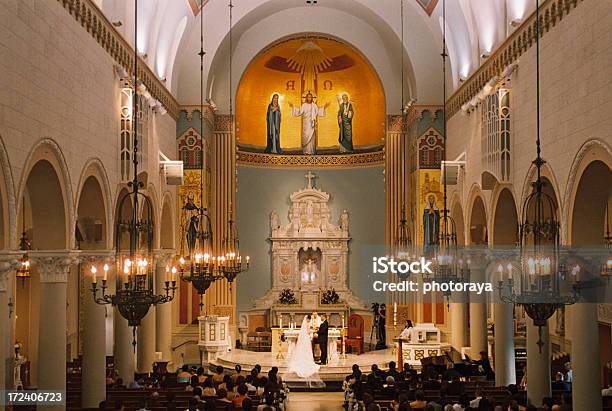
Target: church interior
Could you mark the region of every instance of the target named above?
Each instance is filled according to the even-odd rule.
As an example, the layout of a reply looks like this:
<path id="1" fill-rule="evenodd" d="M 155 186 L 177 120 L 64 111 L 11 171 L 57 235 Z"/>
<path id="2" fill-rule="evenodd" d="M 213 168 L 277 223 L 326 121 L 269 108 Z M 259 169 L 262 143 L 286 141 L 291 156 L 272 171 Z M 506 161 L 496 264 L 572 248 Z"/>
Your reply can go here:
<path id="1" fill-rule="evenodd" d="M 359 410 L 612 411 L 612 102 L 612 1 L 590 0 L 0 0 L 0 407 L 15 410 Z"/>

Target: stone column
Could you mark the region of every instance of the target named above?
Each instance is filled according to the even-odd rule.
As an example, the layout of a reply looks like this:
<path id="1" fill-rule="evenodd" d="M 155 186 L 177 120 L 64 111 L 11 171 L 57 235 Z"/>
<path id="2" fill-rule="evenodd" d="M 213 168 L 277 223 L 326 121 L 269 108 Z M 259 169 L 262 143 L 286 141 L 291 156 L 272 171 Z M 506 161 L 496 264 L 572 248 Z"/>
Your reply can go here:
<path id="1" fill-rule="evenodd" d="M 515 353 L 514 338 L 513 309 L 513 305 L 500 302 L 494 302 L 494 322 L 495 360 L 494 364 L 495 376 L 495 386 L 506 386 L 510 384 L 516 384 Z"/>
<path id="2" fill-rule="evenodd" d="M 115 306 L 114 313 L 114 336 L 115 340 L 114 345 L 114 360 L 115 368 L 119 375 L 127 385 L 134 380 L 135 364 L 135 357 L 134 348 L 132 344 L 133 340 L 133 329 L 128 326 L 128 321 L 122 317 L 117 308 Z"/>
<path id="3" fill-rule="evenodd" d="M 535 406 L 540 407 L 543 398 L 551 395 L 550 349 L 550 342 L 548 325 L 542 327 L 541 334 L 541 342 L 538 342 L 538 327 L 533 325 L 533 320 L 527 317 L 526 319 L 527 331 L 527 397 L 529 402 Z M 582 410 L 587 408 L 578 408 Z M 599 392 L 599 399 L 601 397 Z"/>
<path id="4" fill-rule="evenodd" d="M 14 340 L 12 322 L 10 319 L 14 318 L 14 313 L 9 311 L 15 308 L 12 301 L 13 306 L 9 308 L 9 289 L 13 282 L 8 280 L 10 275 L 14 276 L 15 270 L 17 266 L 17 257 L 22 253 L 9 252 L 0 255 L 0 324 L 6 324 L 5 331 L 0 338 L 0 390 L 7 388 L 12 389 L 12 374 L 13 344 Z"/>
<path id="5" fill-rule="evenodd" d="M 461 348 L 467 346 L 467 341 L 466 337 L 468 328 L 468 316 L 467 310 L 468 306 L 465 293 L 460 293 L 454 292 L 451 296 L 450 308 L 451 326 L 450 342 L 453 349 L 460 355 L 461 353 Z"/>
<path id="6" fill-rule="evenodd" d="M 597 304 L 585 303 L 577 303 L 571 307 L 571 363 L 573 371 L 572 396 L 573 406 L 576 410 L 580 409 L 597 411 L 602 409 L 600 370 L 598 366 L 600 359 L 598 322 L 597 321 Z"/>
<path id="7" fill-rule="evenodd" d="M 58 251 L 31 251 L 30 255 L 39 274 L 41 283 L 40 294 L 40 308 L 38 363 L 38 390 L 66 390 L 66 341 L 67 319 L 66 311 L 68 274 L 71 266 L 77 262 L 78 251 L 60 250 Z M 45 407 L 45 409 L 64 409 L 63 405 L 56 407 Z"/>
<path id="8" fill-rule="evenodd" d="M 168 370 L 172 369 L 172 352 L 171 348 L 172 340 L 172 309 L 174 301 L 156 306 L 156 351 L 161 353 L 163 361 L 169 361 Z M 157 253 L 156 282 L 156 290 L 164 290 L 166 277 L 165 268 L 168 263 L 169 264 L 171 257 L 175 255 L 174 250 L 159 250 Z"/>
<path id="9" fill-rule="evenodd" d="M 136 368 L 139 373 L 148 373 L 152 372 L 152 365 L 155 360 L 156 340 L 156 311 L 157 307 L 151 306 L 146 316 L 141 320 L 141 324 L 137 330 L 137 366 Z M 162 293 L 159 289 L 155 292 Z"/>
<path id="10" fill-rule="evenodd" d="M 98 267 L 98 285 L 100 289 L 103 276 L 103 270 L 99 270 L 104 263 L 108 263 L 109 267 L 114 267 L 109 256 L 114 252 L 112 251 L 82 254 L 86 259 L 81 268 L 82 273 L 84 277 L 82 294 L 84 294 L 82 310 L 84 324 L 82 328 L 82 387 L 81 404 L 83 408 L 96 408 L 100 401 L 104 400 L 106 395 L 105 375 L 106 371 L 106 331 L 105 306 L 96 303 L 90 290 L 91 284 L 91 274 L 88 275 L 91 263 Z M 101 294 L 101 290 L 98 290 L 98 298 Z"/>
<path id="11" fill-rule="evenodd" d="M 471 355 L 472 358 L 479 358 L 479 353 L 483 351 L 488 353 L 487 328 L 487 311 L 486 294 L 477 295 L 476 293 L 471 293 L 469 297 L 470 298 L 469 309 L 469 323 Z M 485 250 L 483 250 L 479 253 L 472 253 L 470 256 L 470 282 L 485 282 L 485 260 L 484 256 Z"/>

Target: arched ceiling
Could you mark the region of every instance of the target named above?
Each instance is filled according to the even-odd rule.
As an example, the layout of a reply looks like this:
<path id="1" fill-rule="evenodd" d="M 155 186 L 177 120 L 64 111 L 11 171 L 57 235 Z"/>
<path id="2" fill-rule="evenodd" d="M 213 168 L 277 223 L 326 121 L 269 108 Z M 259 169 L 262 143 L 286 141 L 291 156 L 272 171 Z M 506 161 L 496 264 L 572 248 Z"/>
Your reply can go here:
<path id="1" fill-rule="evenodd" d="M 415 98 L 419 104 L 433 104 L 442 102 L 441 72 L 442 0 L 319 0 L 317 5 L 307 5 L 305 0 L 233 0 L 232 88 L 234 94 L 239 79 L 249 63 L 261 50 L 283 38 L 305 33 L 317 33 L 341 39 L 359 49 L 377 71 L 383 83 L 389 112 L 399 112 L 401 97 L 401 3 L 404 9 L 404 103 Z M 138 49 L 151 69 L 162 79 L 166 79 L 167 86 L 182 104 L 197 104 L 199 100 L 199 41 L 200 21 L 196 5 L 202 0 L 140 0 L 138 14 Z M 535 7 L 534 0 L 447 0 L 446 10 L 448 51 L 450 59 L 450 74 L 447 80 L 452 90 L 479 67 L 483 54 L 490 54 L 514 29 L 515 23 L 524 20 Z M 227 111 L 229 84 L 228 66 L 229 56 L 228 34 L 229 22 L 227 0 L 204 0 L 205 74 L 206 90 L 222 111 Z M 118 30 L 133 45 L 134 8 L 132 0 L 94 0 L 112 22 L 120 23 Z"/>

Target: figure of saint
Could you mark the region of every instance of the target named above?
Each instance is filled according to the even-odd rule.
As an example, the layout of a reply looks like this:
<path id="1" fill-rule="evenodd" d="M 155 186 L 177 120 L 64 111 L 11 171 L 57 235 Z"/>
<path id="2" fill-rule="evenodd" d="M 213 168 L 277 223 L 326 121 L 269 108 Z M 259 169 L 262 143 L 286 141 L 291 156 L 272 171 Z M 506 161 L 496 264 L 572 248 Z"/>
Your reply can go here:
<path id="1" fill-rule="evenodd" d="M 306 225 L 310 227 L 314 226 L 314 208 L 312 200 L 307 202 L 306 211 Z"/>
<path id="2" fill-rule="evenodd" d="M 199 208 L 195 205 L 193 192 L 189 192 L 186 202 L 182 209 L 182 226 L 185 232 L 185 238 L 189 255 L 191 255 L 195 247 L 196 243 L 199 218 Z"/>
<path id="3" fill-rule="evenodd" d="M 301 116 L 302 118 L 302 126 L 301 143 L 304 154 L 315 154 L 316 142 L 316 130 L 318 117 L 325 116 L 325 110 L 329 105 L 329 103 L 325 103 L 324 107 L 318 107 L 311 92 L 308 92 L 305 97 L 305 102 L 299 107 L 295 107 L 292 103 L 288 103 L 292 110 L 292 115 L 296 117 Z"/>
<path id="4" fill-rule="evenodd" d="M 273 211 L 270 216 L 270 225 L 272 230 L 276 230 L 279 226 L 279 218 L 278 214 L 274 211 Z"/>
<path id="5" fill-rule="evenodd" d="M 271 101 L 268 106 L 266 118 L 267 128 L 267 145 L 265 151 L 267 153 L 283 154 L 280 145 L 281 110 L 279 103 L 279 95 L 275 93 L 272 97 Z"/>
<path id="6" fill-rule="evenodd" d="M 340 217 L 340 225 L 341 229 L 345 232 L 348 232 L 349 220 L 349 215 L 347 211 L 348 210 L 343 210 L 343 211 Z"/>
<path id="7" fill-rule="evenodd" d="M 339 135 L 340 151 L 353 151 L 352 132 L 352 122 L 354 115 L 353 103 L 349 101 L 348 95 L 345 92 L 342 96 L 342 101 L 339 108 L 338 115 Z"/>
<path id="8" fill-rule="evenodd" d="M 428 197 L 428 202 L 423 214 L 424 243 L 425 247 L 439 244 L 439 235 L 440 215 L 440 211 L 437 206 L 435 202 L 435 197 L 432 193 Z"/>
<path id="9" fill-rule="evenodd" d="M 13 379 L 14 389 L 16 390 L 20 389 L 21 391 L 23 388 L 23 384 L 21 376 L 22 376 L 22 366 L 28 361 L 21 353 L 21 344 L 17 342 L 14 346 Z"/>

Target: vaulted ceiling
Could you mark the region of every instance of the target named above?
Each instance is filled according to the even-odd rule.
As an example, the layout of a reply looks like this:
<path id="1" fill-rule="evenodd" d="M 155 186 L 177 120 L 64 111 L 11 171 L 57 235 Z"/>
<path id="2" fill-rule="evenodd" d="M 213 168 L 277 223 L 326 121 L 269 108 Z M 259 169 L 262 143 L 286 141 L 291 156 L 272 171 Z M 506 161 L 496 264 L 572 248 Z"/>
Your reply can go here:
<path id="1" fill-rule="evenodd" d="M 314 5 L 303 0 L 234 0 L 232 32 L 232 76 L 230 88 L 229 63 L 229 0 L 204 0 L 205 88 L 207 94 L 223 111 L 227 111 L 229 90 L 235 95 L 237 84 L 250 61 L 262 50 L 281 39 L 305 33 L 316 33 L 345 41 L 362 52 L 377 72 L 384 86 L 388 112 L 399 112 L 402 96 L 400 84 L 404 81 L 404 103 L 415 98 L 420 104 L 433 104 L 442 102 L 441 64 L 443 0 L 320 0 Z M 201 0 L 139 0 L 137 46 L 149 66 L 166 84 L 181 104 L 197 104 L 199 100 L 199 60 L 200 22 L 198 7 Z M 452 90 L 477 69 L 485 56 L 491 53 L 535 7 L 535 0 L 446 0 L 447 43 L 450 60 L 448 82 Z M 127 40 L 133 44 L 134 34 L 134 2 L 129 0 L 94 0 Z M 404 19 L 403 34 L 401 24 L 402 2 Z M 403 51 L 401 45 L 402 33 L 404 40 Z M 404 63 L 404 72 L 402 76 L 402 59 Z"/>

